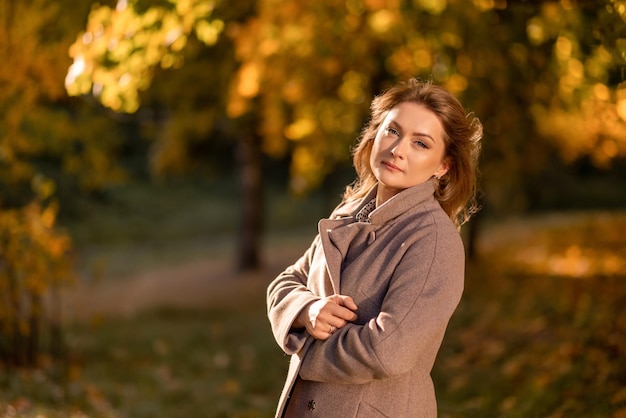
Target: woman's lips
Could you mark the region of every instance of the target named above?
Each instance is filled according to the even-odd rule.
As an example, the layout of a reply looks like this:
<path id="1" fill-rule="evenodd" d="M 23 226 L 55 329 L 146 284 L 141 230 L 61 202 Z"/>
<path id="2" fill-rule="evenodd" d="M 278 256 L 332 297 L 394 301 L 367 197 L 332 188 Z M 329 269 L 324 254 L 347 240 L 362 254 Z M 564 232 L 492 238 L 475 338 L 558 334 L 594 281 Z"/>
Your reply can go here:
<path id="1" fill-rule="evenodd" d="M 402 170 L 400 168 L 393 164 L 387 161 L 382 161 L 382 164 L 390 170 L 393 171 L 402 172 Z"/>

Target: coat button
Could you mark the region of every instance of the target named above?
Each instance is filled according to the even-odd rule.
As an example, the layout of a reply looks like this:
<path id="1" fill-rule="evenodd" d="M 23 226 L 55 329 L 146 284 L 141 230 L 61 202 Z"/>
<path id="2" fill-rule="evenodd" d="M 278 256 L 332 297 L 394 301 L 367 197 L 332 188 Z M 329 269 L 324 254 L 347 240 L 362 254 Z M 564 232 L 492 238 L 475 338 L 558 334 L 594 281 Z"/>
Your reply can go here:
<path id="1" fill-rule="evenodd" d="M 314 400 L 310 400 L 308 403 L 308 409 L 312 411 L 315 410 L 316 404 L 315 406 L 315 402 Z"/>

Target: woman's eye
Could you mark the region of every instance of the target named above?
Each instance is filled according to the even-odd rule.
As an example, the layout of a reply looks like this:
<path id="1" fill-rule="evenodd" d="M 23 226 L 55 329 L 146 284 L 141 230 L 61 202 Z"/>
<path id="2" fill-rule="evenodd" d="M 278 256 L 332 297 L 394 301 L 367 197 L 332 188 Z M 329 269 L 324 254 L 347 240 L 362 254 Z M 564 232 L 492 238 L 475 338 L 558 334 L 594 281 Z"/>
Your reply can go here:
<path id="1" fill-rule="evenodd" d="M 387 133 L 397 136 L 399 136 L 399 132 L 396 129 L 389 127 L 386 129 Z"/>
<path id="2" fill-rule="evenodd" d="M 428 147 L 423 141 L 419 140 L 415 141 L 414 140 L 414 144 L 422 148 L 423 148 L 427 149 Z"/>

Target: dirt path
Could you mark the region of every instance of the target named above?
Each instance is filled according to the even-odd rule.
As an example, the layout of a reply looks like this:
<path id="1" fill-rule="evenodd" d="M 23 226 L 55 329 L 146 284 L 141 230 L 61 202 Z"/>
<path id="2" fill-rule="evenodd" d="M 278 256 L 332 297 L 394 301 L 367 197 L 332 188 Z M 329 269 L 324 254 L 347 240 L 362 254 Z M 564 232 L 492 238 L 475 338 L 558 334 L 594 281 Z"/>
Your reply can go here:
<path id="1" fill-rule="evenodd" d="M 150 310 L 161 308 L 222 308 L 235 309 L 242 304 L 258 303 L 260 307 L 265 305 L 265 291 L 268 284 L 278 273 L 297 259 L 310 243 L 304 236 L 298 241 L 276 243 L 266 248 L 265 267 L 260 271 L 249 274 L 236 274 L 233 268 L 232 260 L 216 257 L 153 268 L 127 277 L 105 277 L 97 281 L 83 280 L 65 289 L 62 295 L 63 317 L 66 322 L 81 322 L 106 317 L 126 317 Z"/>
<path id="2" fill-rule="evenodd" d="M 126 316 L 161 307 L 200 308 L 224 308 L 235 309 L 242 304 L 256 303 L 264 307 L 266 285 L 281 271 L 297 259 L 308 245 L 308 241 L 304 239 L 296 242 L 285 242 L 266 248 L 266 268 L 253 274 L 235 275 L 231 261 L 215 258 L 194 261 L 148 270 L 130 277 L 106 278 L 98 282 L 83 281 L 65 290 L 62 296 L 64 319 L 71 321 L 82 321 L 104 316 Z M 586 213 L 582 214 L 565 214 L 547 215 L 534 218 L 527 217 L 522 221 L 515 219 L 486 227 L 478 239 L 479 252 L 484 253 L 504 248 L 512 243 L 519 250 L 521 243 L 528 241 L 535 231 L 564 224 L 573 227 L 582 223 L 601 220 L 610 224 L 612 219 L 623 219 L 623 214 Z"/>
<path id="3" fill-rule="evenodd" d="M 224 308 L 235 309 L 242 304 L 258 303 L 261 307 L 265 302 L 265 290 L 268 284 L 276 275 L 300 256 L 302 252 L 300 244 L 273 249 L 266 257 L 265 267 L 258 272 L 246 274 L 235 274 L 231 260 L 211 259 L 192 261 L 181 264 L 157 268 L 143 272 L 131 277 L 109 278 L 94 282 L 80 282 L 63 290 L 62 295 L 64 321 L 75 322 L 88 321 L 102 317 L 125 317 L 158 308 Z"/>

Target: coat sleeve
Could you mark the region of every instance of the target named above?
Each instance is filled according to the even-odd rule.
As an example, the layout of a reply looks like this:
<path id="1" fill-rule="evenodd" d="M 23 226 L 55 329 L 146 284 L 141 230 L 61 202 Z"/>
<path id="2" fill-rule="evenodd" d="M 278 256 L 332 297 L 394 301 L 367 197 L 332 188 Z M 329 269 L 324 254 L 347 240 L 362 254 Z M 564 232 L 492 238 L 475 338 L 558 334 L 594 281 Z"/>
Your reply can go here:
<path id="1" fill-rule="evenodd" d="M 462 242 L 458 233 L 439 233 L 432 239 L 419 240 L 411 245 L 395 269 L 379 313 L 363 325 L 349 324 L 335 333 L 326 341 L 315 340 L 304 354 L 299 375 L 306 380 L 334 383 L 357 384 L 402 375 L 417 367 L 424 373 L 430 373 L 443 338 L 448 322 L 460 300 L 463 289 L 464 271 L 464 252 Z"/>
<path id="2" fill-rule="evenodd" d="M 302 257 L 276 277 L 269 285 L 267 289 L 267 304 L 268 316 L 274 337 L 279 345 L 286 354 L 294 354 L 301 350 L 309 335 L 304 329 L 293 329 L 292 324 L 304 306 L 321 298 L 306 288 L 313 255 L 320 244 L 319 234 Z"/>

